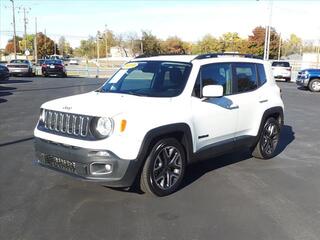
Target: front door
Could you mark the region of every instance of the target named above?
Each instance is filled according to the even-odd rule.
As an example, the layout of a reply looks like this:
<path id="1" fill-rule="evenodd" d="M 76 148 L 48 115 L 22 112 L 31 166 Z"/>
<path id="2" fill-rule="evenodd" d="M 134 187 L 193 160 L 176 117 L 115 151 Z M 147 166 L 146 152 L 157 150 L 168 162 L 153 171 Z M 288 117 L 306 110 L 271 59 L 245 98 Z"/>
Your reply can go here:
<path id="1" fill-rule="evenodd" d="M 233 147 L 234 134 L 236 130 L 236 125 L 238 117 L 238 106 L 234 101 L 232 94 L 233 89 L 232 78 L 232 67 L 230 63 L 213 63 L 201 67 L 195 86 L 192 99 L 193 127 L 195 135 L 195 151 L 198 152 L 205 149 L 221 145 Z M 222 85 L 224 90 L 224 96 L 217 98 L 202 98 L 202 88 L 206 85 Z"/>

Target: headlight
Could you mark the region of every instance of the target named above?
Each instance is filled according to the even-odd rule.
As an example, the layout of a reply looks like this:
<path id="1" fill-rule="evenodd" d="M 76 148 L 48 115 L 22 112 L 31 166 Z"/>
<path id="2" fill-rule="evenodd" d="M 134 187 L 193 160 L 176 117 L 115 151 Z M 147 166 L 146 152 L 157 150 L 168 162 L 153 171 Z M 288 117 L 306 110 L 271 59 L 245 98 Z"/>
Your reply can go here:
<path id="1" fill-rule="evenodd" d="M 45 110 L 41 108 L 40 111 L 40 115 L 39 120 L 40 122 L 44 122 L 45 120 Z"/>
<path id="2" fill-rule="evenodd" d="M 306 79 L 310 76 L 309 75 L 308 71 L 304 71 L 306 72 L 302 72 L 301 76 L 302 78 Z"/>
<path id="3" fill-rule="evenodd" d="M 112 133 L 114 125 L 113 122 L 113 120 L 107 117 L 102 117 L 100 118 L 96 118 L 94 126 L 94 132 L 96 136 L 97 137 L 101 138 L 108 137 Z"/>

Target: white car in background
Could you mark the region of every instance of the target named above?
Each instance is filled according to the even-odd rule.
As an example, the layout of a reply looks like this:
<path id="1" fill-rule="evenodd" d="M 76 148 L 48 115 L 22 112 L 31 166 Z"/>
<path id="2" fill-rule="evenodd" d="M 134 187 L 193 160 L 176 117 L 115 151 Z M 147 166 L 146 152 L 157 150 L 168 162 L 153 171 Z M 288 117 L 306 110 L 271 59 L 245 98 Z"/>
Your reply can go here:
<path id="1" fill-rule="evenodd" d="M 272 62 L 272 67 L 273 75 L 275 79 L 284 79 L 286 82 L 290 82 L 291 81 L 291 77 L 292 67 L 291 67 L 289 62 L 287 61 L 276 61 Z"/>
<path id="2" fill-rule="evenodd" d="M 79 65 L 79 61 L 76 59 L 70 59 L 69 61 L 69 65 Z"/>

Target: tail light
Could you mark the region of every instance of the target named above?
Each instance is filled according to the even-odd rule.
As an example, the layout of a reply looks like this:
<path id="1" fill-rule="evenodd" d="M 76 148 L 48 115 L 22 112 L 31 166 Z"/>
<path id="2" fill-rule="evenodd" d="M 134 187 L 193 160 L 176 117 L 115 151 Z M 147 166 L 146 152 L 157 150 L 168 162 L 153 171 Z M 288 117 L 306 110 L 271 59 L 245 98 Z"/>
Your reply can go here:
<path id="1" fill-rule="evenodd" d="M 46 64 L 42 64 L 42 67 L 46 68 L 48 66 Z"/>

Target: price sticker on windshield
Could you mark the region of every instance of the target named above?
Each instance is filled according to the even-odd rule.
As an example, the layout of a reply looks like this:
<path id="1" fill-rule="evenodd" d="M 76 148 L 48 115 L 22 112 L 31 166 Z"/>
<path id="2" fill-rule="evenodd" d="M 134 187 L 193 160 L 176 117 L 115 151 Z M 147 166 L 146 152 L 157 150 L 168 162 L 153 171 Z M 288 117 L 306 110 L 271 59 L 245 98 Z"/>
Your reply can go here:
<path id="1" fill-rule="evenodd" d="M 130 69 L 134 68 L 138 66 L 138 63 L 133 63 L 135 62 L 131 63 L 127 63 L 123 65 L 122 69 Z"/>

